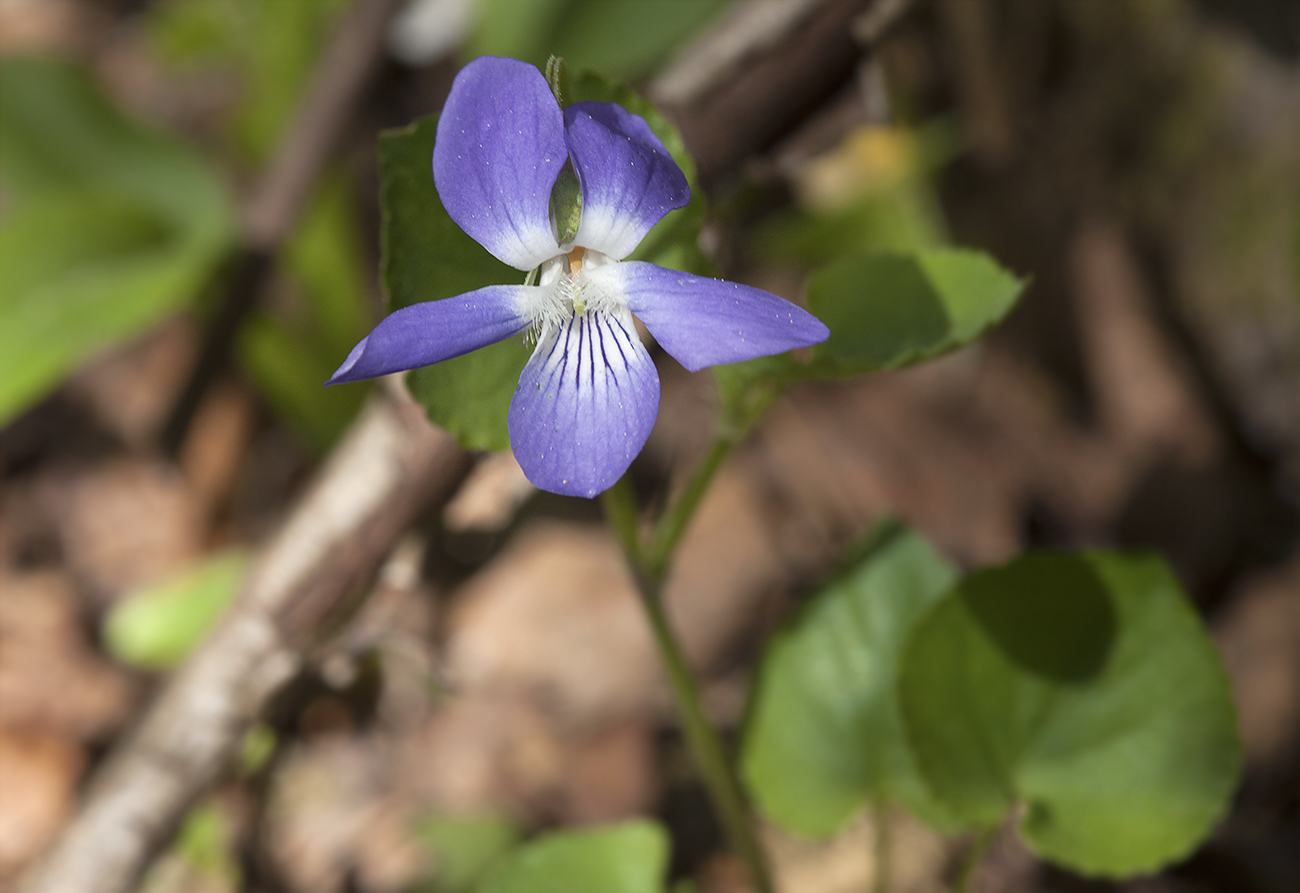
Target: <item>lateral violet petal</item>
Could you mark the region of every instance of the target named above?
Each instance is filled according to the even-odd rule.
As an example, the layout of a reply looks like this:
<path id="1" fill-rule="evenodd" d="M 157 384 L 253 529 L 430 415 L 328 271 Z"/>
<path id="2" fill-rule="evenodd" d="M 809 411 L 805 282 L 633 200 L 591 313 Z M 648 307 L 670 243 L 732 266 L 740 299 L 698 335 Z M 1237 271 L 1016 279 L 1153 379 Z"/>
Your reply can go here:
<path id="1" fill-rule="evenodd" d="M 560 325 L 547 327 L 523 372 L 509 409 L 508 426 L 512 449 L 528 479 L 539 488 L 555 493 L 591 498 L 615 484 L 641 450 L 657 418 L 660 388 L 655 366 L 635 333 L 630 314 L 623 320 L 609 313 L 594 312 L 576 315 Z"/>
<path id="2" fill-rule="evenodd" d="M 568 157 L 562 114 L 542 74 L 534 66 L 513 59 L 485 56 L 469 62 L 457 75 L 438 122 L 433 157 L 433 174 L 438 194 L 450 217 L 469 235 L 496 257 L 519 270 L 530 270 L 560 253 L 549 215 L 550 193 Z"/>
<path id="3" fill-rule="evenodd" d="M 498 285 L 483 288 L 459 296 L 411 305 L 393 312 L 378 324 L 351 352 L 326 385 L 350 382 L 427 365 L 467 353 L 525 331 L 532 321 L 527 309 L 542 287 L 518 285 Z"/>
<path id="4" fill-rule="evenodd" d="M 632 252 L 648 231 L 671 210 L 683 207 L 690 201 L 690 191 L 686 178 L 644 119 L 613 103 L 581 102 L 564 108 L 565 136 L 582 191 L 582 213 L 574 244 L 600 252 L 618 261 Z"/>
<path id="5" fill-rule="evenodd" d="M 637 315 L 662 347 L 689 371 L 776 354 L 826 341 L 830 333 L 825 324 L 799 306 L 763 290 L 724 280 L 708 278 L 635 261 L 601 267 L 591 272 L 592 279 L 611 277 L 607 287 L 621 292 L 628 307 Z"/>

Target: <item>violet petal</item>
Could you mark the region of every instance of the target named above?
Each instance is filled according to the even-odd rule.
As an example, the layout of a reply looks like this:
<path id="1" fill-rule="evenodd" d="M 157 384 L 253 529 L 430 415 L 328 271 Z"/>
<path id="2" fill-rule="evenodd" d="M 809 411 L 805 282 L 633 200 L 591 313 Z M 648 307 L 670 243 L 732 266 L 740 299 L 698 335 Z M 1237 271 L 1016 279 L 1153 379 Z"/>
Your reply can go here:
<path id="1" fill-rule="evenodd" d="M 513 59 L 485 56 L 473 60 L 459 71 L 439 119 L 433 156 L 433 174 L 439 196 L 449 215 L 462 229 L 497 258 L 521 270 L 530 270 L 560 252 L 549 216 L 550 191 L 568 157 L 562 115 L 546 81 L 536 67 Z"/>
<path id="2" fill-rule="evenodd" d="M 804 309 L 764 290 L 720 279 L 708 278 L 634 261 L 593 269 L 591 277 L 617 277 L 618 282 L 609 284 L 622 293 L 628 307 L 639 317 L 662 347 L 688 370 L 696 371 L 707 366 L 737 362 L 819 343 L 830 335 L 826 326 Z"/>
<path id="3" fill-rule="evenodd" d="M 357 345 L 326 385 L 350 382 L 427 365 L 455 357 L 523 332 L 532 322 L 527 310 L 540 287 L 519 285 L 497 285 L 449 298 L 412 305 L 395 311 L 383 320 Z"/>
<path id="4" fill-rule="evenodd" d="M 642 448 L 654 424 L 659 406 L 659 382 L 656 368 L 636 334 L 629 315 L 625 322 L 606 312 L 577 315 L 545 332 L 522 374 L 510 406 L 508 424 L 512 449 L 528 479 L 540 488 L 554 493 L 592 498 L 618 481 Z"/>
<path id="5" fill-rule="evenodd" d="M 651 228 L 671 210 L 686 206 L 691 196 L 685 176 L 643 118 L 611 103 L 581 102 L 564 109 L 565 137 L 582 190 L 582 215 L 574 243 L 620 260 L 632 252 Z"/>

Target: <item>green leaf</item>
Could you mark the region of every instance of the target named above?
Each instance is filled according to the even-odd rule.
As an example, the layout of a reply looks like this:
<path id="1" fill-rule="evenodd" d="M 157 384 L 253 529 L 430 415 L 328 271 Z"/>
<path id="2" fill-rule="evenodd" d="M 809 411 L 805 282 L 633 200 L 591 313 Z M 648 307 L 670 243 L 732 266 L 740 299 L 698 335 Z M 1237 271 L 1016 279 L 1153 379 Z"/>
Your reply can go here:
<path id="1" fill-rule="evenodd" d="M 109 651 L 119 660 L 144 669 L 167 670 L 180 664 L 221 615 L 237 592 L 247 566 L 247 557 L 241 553 L 229 553 L 208 560 L 179 577 L 137 592 L 115 605 L 108 616 L 104 628 L 104 638 Z"/>
<path id="2" fill-rule="evenodd" d="M 125 116 L 107 100 L 83 70 L 69 64 L 51 60 L 20 57 L 0 60 L 0 180 L 15 205 L 47 192 L 70 193 L 80 188 L 126 196 L 197 238 L 219 241 L 231 235 L 234 215 L 223 186 L 202 158 L 178 140 Z"/>
<path id="3" fill-rule="evenodd" d="M 356 414 L 365 397 L 365 388 L 321 387 L 355 343 L 364 336 L 372 324 L 368 305 L 368 276 L 359 248 L 360 240 L 351 196 L 345 179 L 333 175 L 319 186 L 305 215 L 280 258 L 284 275 L 298 286 L 305 298 L 295 313 L 259 311 L 241 328 L 239 340 L 240 360 L 265 397 L 304 440 L 323 454 L 335 441 Z"/>
<path id="4" fill-rule="evenodd" d="M 827 265 L 813 274 L 807 288 L 809 309 L 831 328 L 830 339 L 814 351 L 814 365 L 820 374 L 835 376 L 895 368 L 924 360 L 968 344 L 1010 312 L 1024 285 L 981 252 L 946 249 L 905 254 L 883 253 L 850 256 Z"/>
<path id="5" fill-rule="evenodd" d="M 431 816 L 420 821 L 415 828 L 420 841 L 434 854 L 434 874 L 431 882 L 417 888 L 432 893 L 468 893 L 501 858 L 519 844 L 521 833 L 517 825 L 503 816 L 488 814 L 473 816 Z"/>
<path id="6" fill-rule="evenodd" d="M 483 450 L 505 450 L 510 445 L 506 422 L 509 406 L 521 372 L 531 353 L 531 348 L 520 339 L 512 338 L 454 359 L 414 370 L 408 377 L 408 384 L 414 397 L 423 404 L 432 420 L 456 436 L 464 448 Z"/>
<path id="7" fill-rule="evenodd" d="M 1109 553 L 1031 555 L 969 577 L 922 622 L 904 654 L 900 679 L 901 706 L 917 764 L 932 790 L 966 821 L 991 828 L 1019 808 L 1021 836 L 1041 856 L 1090 875 L 1127 876 L 1154 870 L 1187 854 L 1209 831 L 1228 803 L 1240 772 L 1241 754 L 1227 677 L 1211 642 L 1167 567 L 1157 557 Z"/>
<path id="8" fill-rule="evenodd" d="M 234 214 L 220 181 L 195 154 L 176 141 L 126 117 L 110 105 L 81 70 L 50 60 L 9 59 L 0 61 L 0 182 L 12 204 L 0 230 L 0 425 L 35 400 L 92 351 L 140 331 L 193 296 L 212 273 L 234 238 Z"/>
<path id="9" fill-rule="evenodd" d="M 437 120 L 431 115 L 406 128 L 381 134 L 379 145 L 383 245 L 382 276 L 392 309 L 449 297 L 492 284 L 520 282 L 520 272 L 494 258 L 451 221 L 440 201 L 432 178 L 431 161 Z M 529 352 L 518 338 L 416 371 L 410 377 L 412 392 L 425 407 L 432 421 L 450 432 L 469 448 L 500 450 L 509 446 L 505 414 Z"/>
<path id="10" fill-rule="evenodd" d="M 297 330 L 266 312 L 259 311 L 243 324 L 239 332 L 238 353 L 241 364 L 255 380 L 261 393 L 307 444 L 323 454 L 336 439 L 356 414 L 364 400 L 366 388 L 322 387 L 346 354 L 346 348 L 336 348 L 332 355 L 324 355 L 318 346 L 323 339 L 312 339 L 312 329 Z"/>
<path id="11" fill-rule="evenodd" d="M 761 664 L 745 732 L 741 771 L 760 808 L 769 818 L 790 831 L 812 837 L 830 836 L 868 803 L 897 799 L 934 823 L 950 827 L 954 822 L 928 793 L 917 774 L 905 739 L 895 691 L 898 659 L 915 624 L 956 581 L 956 571 L 918 535 L 893 523 L 874 530 L 860 555 L 841 576 L 822 590 L 768 646 Z"/>
<path id="12" fill-rule="evenodd" d="M 263 161 L 278 144 L 319 57 L 320 49 L 345 5 L 344 0 L 283 0 L 277 3 L 260 0 L 173 0 L 152 5 L 145 13 L 147 34 L 157 54 L 176 68 L 225 68 L 224 74 L 238 79 L 242 92 L 231 116 L 231 135 L 239 151 L 252 162 Z"/>
<path id="13" fill-rule="evenodd" d="M 114 194 L 77 191 L 29 200 L 0 227 L 0 425 L 42 396 L 81 360 L 109 343 L 142 330 L 196 292 L 208 274 L 213 258 L 200 246 L 184 243 L 146 208 Z"/>
<path id="14" fill-rule="evenodd" d="M 241 875 L 240 868 L 232 852 L 232 845 L 235 834 L 231 817 L 212 801 L 197 806 L 190 810 L 176 835 L 172 850 L 200 875 L 224 889 L 234 889 L 239 886 Z"/>
<path id="15" fill-rule="evenodd" d="M 547 835 L 513 853 L 493 868 L 479 889 L 479 893 L 573 893 L 577 891 L 598 891 L 602 893 L 662 893 L 667 865 L 668 843 L 663 830 L 653 822 L 638 821 L 601 829 L 561 832 Z"/>

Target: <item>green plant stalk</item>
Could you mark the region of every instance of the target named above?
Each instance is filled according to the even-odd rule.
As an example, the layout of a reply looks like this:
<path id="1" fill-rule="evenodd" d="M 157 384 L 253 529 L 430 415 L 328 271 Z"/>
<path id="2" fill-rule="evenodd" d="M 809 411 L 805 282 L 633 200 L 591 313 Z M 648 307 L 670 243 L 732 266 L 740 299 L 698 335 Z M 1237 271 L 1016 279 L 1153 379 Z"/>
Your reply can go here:
<path id="1" fill-rule="evenodd" d="M 758 893 L 773 893 L 774 888 L 766 860 L 754 828 L 749 805 L 721 737 L 705 715 L 699 686 L 670 624 L 663 600 L 663 584 L 677 544 L 716 471 L 732 446 L 732 440 L 717 439 L 679 500 L 660 519 L 652 545 L 644 549 L 638 529 L 635 500 L 625 478 L 601 496 L 606 516 L 624 548 L 664 666 L 687 742 L 730 843 L 746 863 Z"/>

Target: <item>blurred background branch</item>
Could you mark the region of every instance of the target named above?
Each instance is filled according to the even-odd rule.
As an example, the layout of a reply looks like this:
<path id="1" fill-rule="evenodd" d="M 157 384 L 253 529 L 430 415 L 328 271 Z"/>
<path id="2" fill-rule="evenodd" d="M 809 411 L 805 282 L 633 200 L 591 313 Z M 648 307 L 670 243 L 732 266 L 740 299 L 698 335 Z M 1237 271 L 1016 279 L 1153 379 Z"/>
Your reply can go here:
<path id="1" fill-rule="evenodd" d="M 170 840 L 185 812 L 230 763 L 247 732 L 320 644 L 326 621 L 354 608 L 357 591 L 370 585 L 371 576 L 402 533 L 437 498 L 447 499 L 469 470 L 469 459 L 448 435 L 430 425 L 421 409 L 395 380 L 370 402 L 327 461 L 282 527 L 254 560 L 240 594 L 220 623 L 161 692 L 97 775 L 78 812 L 22 889 L 34 893 L 76 890 L 86 893 L 123 893 L 135 888 L 151 858 Z"/>
<path id="2" fill-rule="evenodd" d="M 243 211 L 243 245 L 228 262 L 231 268 L 214 316 L 206 326 L 197 361 L 168 418 L 162 433 L 163 448 L 173 456 L 179 452 L 194 416 L 211 382 L 225 369 L 240 326 L 254 307 L 270 273 L 276 255 L 292 233 L 317 182 L 341 140 L 382 61 L 386 32 L 401 0 L 363 0 L 347 10 L 339 22 L 334 37 L 322 53 L 317 69 L 279 147 L 252 187 Z"/>

